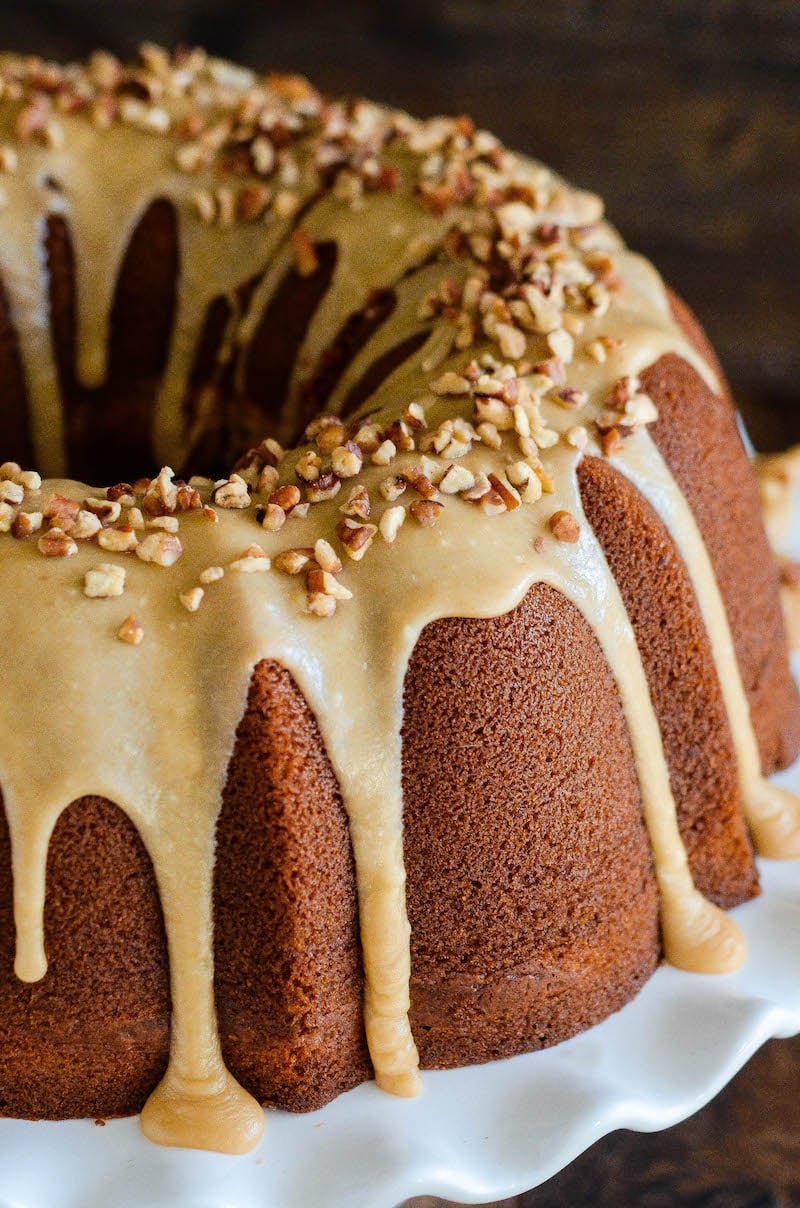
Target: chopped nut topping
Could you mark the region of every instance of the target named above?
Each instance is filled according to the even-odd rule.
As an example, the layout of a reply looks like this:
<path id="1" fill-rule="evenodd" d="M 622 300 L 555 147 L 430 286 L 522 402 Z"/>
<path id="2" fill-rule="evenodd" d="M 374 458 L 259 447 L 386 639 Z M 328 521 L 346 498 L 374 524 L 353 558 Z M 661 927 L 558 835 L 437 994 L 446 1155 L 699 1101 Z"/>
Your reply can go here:
<path id="1" fill-rule="evenodd" d="M 524 333 L 509 324 L 500 322 L 495 326 L 495 334 L 503 356 L 513 359 L 518 359 L 525 355 L 527 343 Z"/>
<path id="2" fill-rule="evenodd" d="M 401 505 L 396 505 L 386 509 L 380 519 L 379 528 L 381 534 L 384 540 L 388 543 L 392 543 L 396 539 L 397 535 L 405 520 L 406 514 L 405 508 Z"/>
<path id="3" fill-rule="evenodd" d="M 372 455 L 371 459 L 374 465 L 389 465 L 396 455 L 397 451 L 395 444 L 390 440 L 386 438 L 379 446 Z"/>
<path id="4" fill-rule="evenodd" d="M 580 409 L 586 405 L 588 401 L 588 395 L 586 391 L 571 387 L 565 387 L 557 392 L 556 397 L 563 407 L 568 410 L 576 410 Z"/>
<path id="5" fill-rule="evenodd" d="M 341 505 L 340 510 L 344 515 L 367 521 L 371 513 L 371 502 L 369 494 L 366 488 L 362 483 L 352 487 L 348 498 L 345 504 Z"/>
<path id="6" fill-rule="evenodd" d="M 322 460 L 320 456 L 312 450 L 309 450 L 303 454 L 296 464 L 295 471 L 298 476 L 307 483 L 316 481 L 319 477 L 321 472 Z"/>
<path id="7" fill-rule="evenodd" d="M 394 476 L 386 479 L 381 483 L 380 488 L 381 495 L 389 502 L 393 502 L 402 495 L 406 488 L 406 480 L 401 476 Z"/>
<path id="8" fill-rule="evenodd" d="M 308 591 L 312 594 L 320 593 L 331 596 L 339 600 L 352 599 L 352 593 L 344 585 L 340 584 L 333 574 L 318 567 L 308 570 L 306 580 Z"/>
<path id="9" fill-rule="evenodd" d="M 108 528 L 100 530 L 97 535 L 97 543 L 100 547 L 108 552 L 123 553 L 135 551 L 138 542 L 138 538 L 132 528 Z"/>
<path id="10" fill-rule="evenodd" d="M 605 363 L 607 356 L 607 350 L 604 344 L 601 340 L 597 339 L 588 343 L 585 350 L 587 355 L 593 360 L 598 363 Z"/>
<path id="11" fill-rule="evenodd" d="M 365 423 L 360 426 L 356 432 L 354 438 L 355 442 L 364 454 L 372 454 L 378 449 L 381 443 L 381 430 L 378 424 L 370 423 Z"/>
<path id="12" fill-rule="evenodd" d="M 209 566 L 202 571 L 199 576 L 200 582 L 205 585 L 218 581 L 224 577 L 224 569 L 220 566 Z"/>
<path id="13" fill-rule="evenodd" d="M 284 550 L 274 558 L 274 565 L 276 570 L 291 575 L 296 575 L 307 569 L 309 564 L 314 558 L 314 549 L 309 547 Z"/>
<path id="14" fill-rule="evenodd" d="M 315 439 L 319 451 L 324 455 L 329 455 L 346 440 L 346 431 L 341 421 L 334 417 L 321 417 L 327 421 L 316 434 Z"/>
<path id="15" fill-rule="evenodd" d="M 448 371 L 442 375 L 431 384 L 431 390 L 436 394 L 442 396 L 457 396 L 470 394 L 470 383 L 468 379 L 452 371 Z"/>
<path id="16" fill-rule="evenodd" d="M 132 613 L 125 620 L 120 627 L 117 633 L 118 639 L 124 642 L 135 646 L 141 643 L 144 637 L 144 629 Z"/>
<path id="17" fill-rule="evenodd" d="M 412 503 L 408 509 L 412 517 L 424 528 L 432 527 L 437 523 L 444 508 L 444 504 L 428 499 L 420 499 Z"/>
<path id="18" fill-rule="evenodd" d="M 508 510 L 504 499 L 497 489 L 493 487 L 490 483 L 487 491 L 480 496 L 478 502 L 483 512 L 488 516 L 493 516 L 503 514 Z"/>
<path id="19" fill-rule="evenodd" d="M 286 521 L 286 514 L 283 508 L 276 504 L 269 503 L 265 506 L 261 507 L 256 510 L 256 520 L 264 529 L 270 532 L 275 532 L 280 531 Z"/>
<path id="20" fill-rule="evenodd" d="M 584 450 L 588 443 L 588 431 L 585 426 L 577 425 L 567 429 L 564 434 L 564 438 L 569 445 L 578 450 Z"/>
<path id="21" fill-rule="evenodd" d="M 279 479 L 279 474 L 277 468 L 268 464 L 263 466 L 259 473 L 256 485 L 259 492 L 263 494 L 271 494 L 277 487 Z"/>
<path id="22" fill-rule="evenodd" d="M 23 539 L 40 530 L 43 522 L 43 517 L 41 512 L 31 512 L 27 513 L 21 512 L 14 517 L 10 530 L 15 538 L 19 539 Z M 1 525 L 0 531 L 3 531 Z"/>
<path id="23" fill-rule="evenodd" d="M 332 470 L 341 478 L 350 478 L 355 476 L 360 472 L 363 460 L 363 455 L 359 447 L 353 442 L 349 441 L 347 445 L 334 448 L 331 455 Z"/>
<path id="24" fill-rule="evenodd" d="M 282 508 L 287 515 L 300 503 L 302 497 L 299 488 L 291 484 L 287 484 L 278 488 L 269 498 L 269 504 Z"/>
<path id="25" fill-rule="evenodd" d="M 261 442 L 255 452 L 256 456 L 268 465 L 276 466 L 280 464 L 285 454 L 283 449 L 279 442 L 270 437 Z"/>
<path id="26" fill-rule="evenodd" d="M 514 413 L 510 407 L 500 399 L 491 397 L 475 397 L 475 420 L 478 421 L 477 430 L 480 435 L 481 425 L 488 424 L 498 432 L 503 431 L 511 431 L 514 427 Z"/>
<path id="27" fill-rule="evenodd" d="M 348 556 L 355 561 L 361 560 L 369 547 L 377 531 L 377 527 L 372 524 L 359 524 L 357 520 L 345 517 L 337 526 L 336 532 L 342 543 Z"/>
<path id="28" fill-rule="evenodd" d="M 179 595 L 179 599 L 184 608 L 190 612 L 196 612 L 199 608 L 205 594 L 203 588 L 199 586 L 195 586 Z"/>
<path id="29" fill-rule="evenodd" d="M 115 502 L 119 502 L 121 506 L 129 507 L 133 507 L 136 502 L 135 494 L 132 486 L 125 483 L 120 483 L 107 489 L 106 496 L 109 501 Z"/>
<path id="30" fill-rule="evenodd" d="M 575 358 L 605 362 L 623 341 L 598 332 L 597 318 L 615 305 L 622 286 L 614 236 L 601 223 L 598 199 L 569 190 L 544 169 L 520 160 L 466 119 L 417 120 L 364 102 L 329 102 L 298 76 L 264 78 L 193 51 L 167 52 L 147 44 L 133 66 L 104 54 L 69 70 L 22 58 L 0 67 L 0 91 L 16 103 L 17 143 L 0 149 L 0 172 L 13 172 L 37 146 L 57 143 L 62 136 L 60 114 L 81 115 L 100 130 L 124 122 L 155 138 L 170 134 L 165 159 L 186 174 L 181 193 L 202 222 L 217 225 L 283 221 L 275 236 L 284 241 L 300 278 L 319 272 L 325 228 L 309 230 L 299 216 L 320 190 L 329 205 L 365 208 L 375 193 L 399 190 L 445 222 L 425 218 L 426 232 L 402 253 L 412 267 L 441 265 L 441 280 L 410 304 L 430 331 L 408 370 L 426 375 L 391 407 L 356 421 L 325 413 L 307 426 L 304 447 L 285 462 L 283 448 L 271 438 L 246 451 L 227 479 L 178 482 L 168 466 L 155 477 L 109 488 L 106 498 L 77 502 L 56 494 L 37 512 L 19 512 L 27 492 L 41 489 L 40 477 L 12 462 L 0 467 L 0 529 L 22 538 L 36 531 L 36 516 L 51 526 L 41 537 L 55 556 L 70 556 L 79 540 L 94 540 L 101 549 L 170 567 L 183 553 L 177 529 L 187 542 L 197 528 L 183 513 L 197 512 L 211 523 L 249 524 L 277 533 L 291 520 L 296 539 L 310 542 L 275 553 L 275 570 L 306 576 L 306 610 L 327 617 L 351 593 L 336 580 L 343 566 L 338 551 L 323 536 L 334 508 L 313 510 L 348 486 L 336 533 L 350 560 L 360 561 L 376 534 L 393 543 L 407 512 L 395 502 L 408 491 L 410 516 L 424 529 L 438 522 L 445 498 L 464 517 L 463 501 L 477 503 L 487 516 L 502 515 L 556 491 L 555 468 L 572 465 L 591 439 L 613 456 L 636 429 L 657 420 L 657 410 L 634 377 L 620 378 L 606 399 L 566 383 Z M 266 552 L 256 545 L 234 560 L 230 568 L 247 573 L 271 565 Z M 578 521 L 558 512 L 548 523 L 559 540 L 577 540 Z M 348 389 L 336 343 L 329 349 L 335 391 Z M 191 611 L 201 600 L 203 587 L 191 587 L 178 598 Z M 585 409 L 585 423 L 563 429 L 564 413 Z M 205 586 L 223 576 L 222 567 L 208 567 L 199 578 Z M 253 516 L 225 517 L 209 504 L 223 510 L 254 510 Z M 372 468 L 392 466 L 385 480 Z M 379 519 L 371 523 L 374 501 L 379 499 Z"/>
<path id="31" fill-rule="evenodd" d="M 464 466 L 451 463 L 439 481 L 439 490 L 448 495 L 459 494 L 472 488 L 475 484 L 475 475 Z"/>
<path id="32" fill-rule="evenodd" d="M 464 490 L 460 493 L 461 498 L 467 501 L 476 502 L 480 500 L 492 490 L 491 485 L 485 473 L 481 472 L 476 475 L 474 485 Z"/>
<path id="33" fill-rule="evenodd" d="M 324 538 L 319 538 L 315 544 L 313 552 L 314 559 L 318 565 L 322 570 L 334 574 L 339 573 L 342 569 L 342 563 L 332 546 Z"/>
<path id="34" fill-rule="evenodd" d="M 609 458 L 618 455 L 623 451 L 624 445 L 623 439 L 619 430 L 616 426 L 601 432 L 601 445 L 604 455 Z"/>
<path id="35" fill-rule="evenodd" d="M 164 568 L 172 566 L 183 555 L 183 548 L 179 538 L 174 534 L 163 532 L 152 532 L 142 539 L 136 547 L 135 552 L 139 559 L 148 563 L 153 563 Z"/>
<path id="36" fill-rule="evenodd" d="M 37 547 L 40 553 L 47 557 L 56 557 L 60 558 L 72 556 L 78 552 L 78 545 L 71 537 L 58 527 L 52 527 L 40 537 L 37 543 Z"/>
<path id="37" fill-rule="evenodd" d="M 155 529 L 172 533 L 177 533 L 179 530 L 179 523 L 177 517 L 173 516 L 157 516 L 145 520 L 145 529 Z"/>
<path id="38" fill-rule="evenodd" d="M 401 418 L 404 423 L 409 427 L 418 430 L 424 430 L 427 426 L 424 407 L 420 401 L 412 401 L 406 408 Z"/>
<path id="39" fill-rule="evenodd" d="M 113 564 L 101 563 L 95 568 L 86 571 L 84 578 L 84 595 L 90 598 L 112 598 L 122 596 L 124 589 L 126 573 L 124 568 Z"/>
<path id="40" fill-rule="evenodd" d="M 641 426 L 650 424 L 658 420 L 658 410 L 650 397 L 643 394 L 637 394 L 626 402 L 623 409 L 625 425 Z"/>
<path id="41" fill-rule="evenodd" d="M 482 422 L 477 425 L 477 432 L 483 444 L 493 449 L 498 450 L 502 447 L 502 438 L 495 424 L 488 422 Z"/>
<path id="42" fill-rule="evenodd" d="M 553 493 L 555 489 L 555 485 L 553 479 L 541 465 L 535 465 L 533 468 L 539 479 L 544 493 Z"/>
<path id="43" fill-rule="evenodd" d="M 174 473 L 169 467 L 164 467 L 147 487 L 144 493 L 141 504 L 143 512 L 151 516 L 161 516 L 174 513 L 177 508 L 177 502 L 178 490 L 173 481 Z"/>
<path id="44" fill-rule="evenodd" d="M 556 539 L 562 542 L 573 544 L 577 543 L 580 537 L 580 524 L 570 512 L 563 510 L 559 510 L 550 517 L 549 526 Z"/>
<path id="45" fill-rule="evenodd" d="M 9 480 L 0 480 L 0 502 L 5 502 L 11 504 L 19 504 L 23 501 L 24 493 L 22 486 Z"/>
<path id="46" fill-rule="evenodd" d="M 307 498 L 310 503 L 322 502 L 336 496 L 341 488 L 341 481 L 337 475 L 331 472 L 321 474 L 315 482 L 309 484 L 307 488 Z"/>
<path id="47" fill-rule="evenodd" d="M 244 509 L 250 506 L 251 501 L 246 482 L 240 475 L 233 473 L 229 480 L 224 481 L 217 485 L 212 493 L 212 500 L 215 505 L 224 509 Z"/>
<path id="48" fill-rule="evenodd" d="M 18 165 L 18 157 L 14 148 L 8 145 L 0 146 L 0 172 L 10 174 L 16 172 Z"/>
<path id="49" fill-rule="evenodd" d="M 80 509 L 74 519 L 70 521 L 62 521 L 62 527 L 76 540 L 89 540 L 96 536 L 102 528 L 101 520 L 91 512 Z"/>
<path id="50" fill-rule="evenodd" d="M 41 476 L 34 470 L 21 470 L 14 480 L 25 490 L 41 490 Z"/>
<path id="51" fill-rule="evenodd" d="M 269 571 L 271 563 L 263 548 L 257 545 L 251 545 L 236 559 L 229 564 L 229 569 L 235 572 L 244 573 L 259 573 Z"/>
<path id="52" fill-rule="evenodd" d="M 556 305 L 544 295 L 537 285 L 533 284 L 523 288 L 523 294 L 532 315 L 534 330 L 541 334 L 547 335 L 559 329 L 561 325 L 561 313 Z"/>
<path id="53" fill-rule="evenodd" d="M 424 473 L 420 470 L 412 469 L 403 475 L 408 485 L 424 499 L 438 499 L 438 490 Z"/>
<path id="54" fill-rule="evenodd" d="M 200 221 L 206 225 L 210 225 L 215 221 L 217 210 L 216 203 L 212 193 L 206 189 L 196 190 L 192 196 L 192 201 L 196 214 Z"/>
<path id="55" fill-rule="evenodd" d="M 202 500 L 198 490 L 182 484 L 178 489 L 177 496 L 177 502 L 178 510 L 186 512 L 202 510 Z"/>
<path id="56" fill-rule="evenodd" d="M 550 332 L 547 337 L 547 343 L 554 356 L 565 363 L 571 362 L 574 354 L 574 342 L 572 336 L 563 329 Z"/>
<path id="57" fill-rule="evenodd" d="M 526 503 L 535 503 L 542 497 L 542 485 L 539 478 L 531 466 L 526 461 L 518 461 L 508 466 L 507 475 L 510 484 L 516 488 L 522 501 Z"/>
<path id="58" fill-rule="evenodd" d="M 104 527 L 115 523 L 121 518 L 122 504 L 117 500 L 86 498 L 83 504 L 84 509 L 96 515 Z"/>
<path id="59" fill-rule="evenodd" d="M 336 612 L 337 602 L 334 596 L 323 593 L 308 593 L 306 603 L 306 611 L 311 614 L 323 618 L 328 618 L 333 616 Z"/>

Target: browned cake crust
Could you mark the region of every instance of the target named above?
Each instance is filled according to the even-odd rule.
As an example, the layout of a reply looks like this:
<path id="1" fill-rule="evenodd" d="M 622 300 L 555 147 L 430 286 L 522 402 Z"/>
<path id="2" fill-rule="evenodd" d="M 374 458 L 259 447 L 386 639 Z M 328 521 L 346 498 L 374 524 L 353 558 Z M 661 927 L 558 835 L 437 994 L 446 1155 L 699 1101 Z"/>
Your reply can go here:
<path id="1" fill-rule="evenodd" d="M 593 1024 L 631 998 L 651 973 L 658 960 L 657 896 L 629 740 L 615 685 L 592 631 L 575 607 L 548 586 L 539 585 L 507 616 L 489 620 L 442 619 L 424 629 L 407 673 L 403 724 L 406 860 L 412 944 L 412 1024 L 423 1065 L 448 1066 L 481 1061 L 551 1044 Z"/>
<path id="2" fill-rule="evenodd" d="M 630 483 L 607 462 L 587 457 L 578 470 L 585 511 L 605 553 L 635 631 L 659 723 L 678 812 L 679 823 L 694 880 L 701 892 L 727 909 L 759 892 L 750 840 L 744 820 L 735 753 L 711 649 L 688 574 L 663 523 Z"/>
<path id="3" fill-rule="evenodd" d="M 0 1114 L 19 1117 L 54 1118 L 110 1116 L 138 1111 L 167 1066 L 169 1030 L 168 968 L 161 910 L 149 858 L 133 826 L 117 808 L 92 796 L 72 804 L 61 817 L 54 832 L 48 859 L 45 940 L 49 963 L 47 977 L 32 985 L 14 977 L 14 933 L 9 839 L 5 811 L 0 811 Z"/>
<path id="4" fill-rule="evenodd" d="M 273 663 L 264 661 L 255 669 L 246 714 L 239 728 L 219 825 L 215 893 L 215 987 L 225 1061 L 232 1074 L 261 1101 L 296 1110 L 310 1110 L 372 1075 L 361 1021 L 363 984 L 353 863 L 346 816 L 337 784 L 315 722 L 290 674 Z"/>
<path id="5" fill-rule="evenodd" d="M 723 390 L 721 396 L 715 395 L 691 366 L 675 355 L 664 357 L 642 375 L 642 386 L 657 404 L 660 420 L 650 428 L 652 436 L 680 486 L 700 528 L 727 611 L 765 775 L 787 766 L 800 754 L 800 697 L 789 668 L 788 647 L 773 558 L 762 521 L 757 484 L 738 429 L 736 413 L 723 371 L 699 322 L 682 300 L 670 292 L 670 301 L 674 316 L 688 338 L 714 370 Z"/>
<path id="6" fill-rule="evenodd" d="M 796 689 L 789 670 L 786 640 L 774 564 L 761 521 L 757 488 L 730 402 L 713 394 L 692 367 L 676 356 L 670 354 L 642 375 L 642 385 L 658 406 L 660 419 L 652 428 L 652 436 L 669 465 L 694 514 L 708 550 L 728 614 L 765 774 L 789 765 L 800 749 L 800 716 Z"/>

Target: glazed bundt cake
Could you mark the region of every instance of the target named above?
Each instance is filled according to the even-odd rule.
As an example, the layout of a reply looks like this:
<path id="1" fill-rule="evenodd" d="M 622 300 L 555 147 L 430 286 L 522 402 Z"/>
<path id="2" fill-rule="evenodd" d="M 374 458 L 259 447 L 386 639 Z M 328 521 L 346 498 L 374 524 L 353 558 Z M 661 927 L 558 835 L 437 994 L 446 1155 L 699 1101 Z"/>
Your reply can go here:
<path id="1" fill-rule="evenodd" d="M 33 1119 L 142 1113 L 144 1131 L 156 1141 L 242 1153 L 259 1139 L 265 1104 L 306 1111 L 370 1077 L 399 1096 L 417 1093 L 420 1069 L 477 1063 L 554 1043 L 598 1021 L 630 1000 L 663 957 L 687 970 L 726 972 L 744 959 L 742 936 L 726 909 L 759 893 L 753 848 L 771 857 L 800 855 L 798 804 L 764 780 L 800 748 L 800 705 L 790 676 L 775 575 L 760 519 L 757 492 L 723 374 L 693 317 L 602 219 L 601 204 L 461 118 L 421 121 L 366 102 L 329 102 L 298 77 L 260 77 L 194 50 L 171 55 L 148 45 L 131 67 L 103 53 L 73 68 L 9 56 L 0 62 L 0 420 L 0 600 L 0 783 L 4 808 L 0 876 L 0 1111 Z"/>

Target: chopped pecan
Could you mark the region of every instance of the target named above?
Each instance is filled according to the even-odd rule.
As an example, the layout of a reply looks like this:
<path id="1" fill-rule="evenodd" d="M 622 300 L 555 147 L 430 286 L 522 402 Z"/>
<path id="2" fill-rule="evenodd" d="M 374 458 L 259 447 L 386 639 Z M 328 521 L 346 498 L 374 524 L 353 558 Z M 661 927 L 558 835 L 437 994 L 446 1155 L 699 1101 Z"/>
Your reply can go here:
<path id="1" fill-rule="evenodd" d="M 132 613 L 124 620 L 117 633 L 118 639 L 128 644 L 135 645 L 139 645 L 142 641 L 144 637 L 144 629 Z"/>
<path id="2" fill-rule="evenodd" d="M 71 537 L 55 525 L 42 535 L 37 542 L 37 547 L 40 553 L 47 557 L 55 557 L 62 558 L 72 556 L 78 552 L 78 547 L 76 543 Z"/>
<path id="3" fill-rule="evenodd" d="M 370 545 L 377 531 L 376 526 L 372 524 L 359 524 L 357 520 L 344 517 L 339 523 L 336 529 L 337 535 L 342 542 L 349 557 L 357 561 L 363 557 Z"/>
<path id="4" fill-rule="evenodd" d="M 86 571 L 84 578 L 84 595 L 90 598 L 104 599 L 122 596 L 124 590 L 126 573 L 124 568 L 114 564 L 102 563 L 96 567 Z"/>
<path id="5" fill-rule="evenodd" d="M 549 526 L 552 533 L 559 541 L 571 544 L 577 543 L 580 537 L 580 525 L 576 518 L 569 512 L 565 510 L 559 510 L 550 517 Z"/>
<path id="6" fill-rule="evenodd" d="M 434 526 L 438 521 L 444 509 L 444 504 L 428 499 L 420 499 L 412 503 L 409 508 L 410 515 L 422 526 L 426 528 Z"/>

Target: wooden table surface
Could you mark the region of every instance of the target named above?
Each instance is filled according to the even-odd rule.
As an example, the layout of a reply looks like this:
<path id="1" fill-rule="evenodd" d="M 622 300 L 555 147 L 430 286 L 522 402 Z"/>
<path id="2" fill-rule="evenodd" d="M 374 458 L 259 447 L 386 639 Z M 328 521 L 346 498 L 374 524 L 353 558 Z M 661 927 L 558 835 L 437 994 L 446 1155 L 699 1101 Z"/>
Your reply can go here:
<path id="1" fill-rule="evenodd" d="M 525 0 L 409 0 L 394 6 L 379 0 L 270 0 L 29 0 L 0 2 L 0 42 L 13 49 L 64 57 L 83 55 L 100 43 L 128 55 L 142 39 L 197 43 L 260 68 L 302 70 L 331 92 L 363 92 L 422 113 L 467 111 L 510 143 L 551 163 L 577 182 L 605 194 L 610 215 L 633 246 L 647 253 L 700 314 L 721 354 L 758 445 L 775 449 L 800 438 L 800 5 L 797 0 L 660 0 L 656 6 L 628 0 L 551 0 L 544 6 Z M 711 1105 L 672 1130 L 650 1135 L 621 1132 L 604 1139 L 547 1184 L 505 1204 L 528 1208 L 800 1208 L 800 1039 L 769 1043 Z M 437 1201 L 417 1199 L 413 1208 L 429 1208 Z"/>

